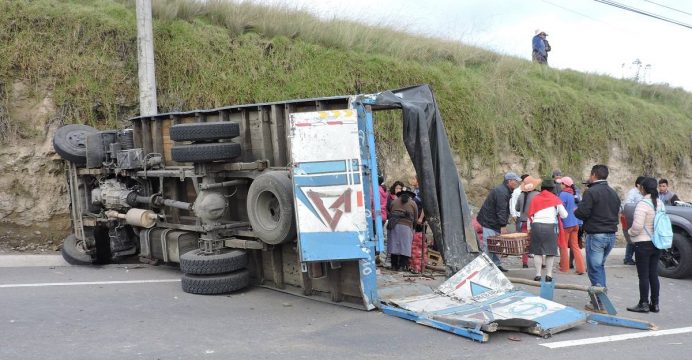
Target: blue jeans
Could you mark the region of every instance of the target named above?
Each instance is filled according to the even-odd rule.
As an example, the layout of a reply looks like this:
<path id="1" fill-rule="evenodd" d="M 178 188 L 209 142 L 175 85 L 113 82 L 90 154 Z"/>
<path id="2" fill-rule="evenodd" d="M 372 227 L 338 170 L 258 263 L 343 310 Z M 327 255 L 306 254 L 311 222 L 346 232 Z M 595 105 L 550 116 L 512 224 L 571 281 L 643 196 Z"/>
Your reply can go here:
<path id="1" fill-rule="evenodd" d="M 586 251 L 586 256 L 587 272 L 592 286 L 599 286 L 606 287 L 606 277 L 604 265 L 606 261 L 607 257 L 614 246 L 615 242 L 615 233 L 599 233 L 597 234 L 586 234 L 586 241 L 585 245 Z"/>
<path id="2" fill-rule="evenodd" d="M 623 234 L 626 240 L 626 244 L 624 260 L 625 263 L 629 261 L 634 261 L 633 257 L 634 255 L 634 246 L 631 241 L 631 239 L 627 231 L 623 229 Z"/>
<path id="3" fill-rule="evenodd" d="M 634 261 L 633 257 L 635 251 L 634 246 L 632 243 L 628 243 L 626 244 L 624 260 L 625 262 L 630 261 Z"/>
<path id="4" fill-rule="evenodd" d="M 493 262 L 497 267 L 501 266 L 501 261 L 497 254 L 493 253 L 489 253 L 488 250 L 487 239 L 490 237 L 495 236 L 500 234 L 500 233 L 494 230 L 487 228 L 483 227 L 483 252 L 490 257 Z"/>

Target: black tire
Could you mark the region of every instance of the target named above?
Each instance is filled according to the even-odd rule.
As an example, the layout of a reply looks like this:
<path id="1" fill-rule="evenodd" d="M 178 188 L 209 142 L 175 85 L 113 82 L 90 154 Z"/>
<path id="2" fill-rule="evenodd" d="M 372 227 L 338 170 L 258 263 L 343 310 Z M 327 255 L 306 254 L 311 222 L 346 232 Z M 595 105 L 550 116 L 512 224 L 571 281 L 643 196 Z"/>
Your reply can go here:
<path id="1" fill-rule="evenodd" d="M 293 187 L 287 172 L 279 171 L 272 171 L 258 176 L 250 186 L 247 197 L 247 209 L 249 221 L 256 236 L 264 242 L 271 245 L 275 245 L 287 242 L 296 238 L 296 226 L 294 212 Z"/>
<path id="2" fill-rule="evenodd" d="M 182 272 L 187 274 L 202 275 L 207 275 L 222 274 L 231 272 L 246 268 L 248 261 L 246 252 L 241 250 L 233 250 L 224 253 L 211 255 L 204 255 L 200 249 L 184 253 L 180 258 L 180 267 Z"/>
<path id="3" fill-rule="evenodd" d="M 95 245 L 96 250 L 95 257 L 92 263 L 104 265 L 110 263 L 112 259 L 111 246 L 110 242 L 109 229 L 105 227 L 96 227 L 93 232 L 94 233 Z"/>
<path id="4" fill-rule="evenodd" d="M 73 233 L 64 239 L 61 252 L 62 256 L 66 262 L 72 265 L 90 265 L 94 262 L 91 256 L 85 252 L 83 241 L 79 241 Z"/>
<path id="5" fill-rule="evenodd" d="M 174 146 L 171 150 L 172 159 L 177 162 L 208 162 L 222 160 L 229 160 L 237 157 L 241 155 L 241 149 L 240 144 L 234 143 L 210 143 L 206 144 L 179 145 Z"/>
<path id="6" fill-rule="evenodd" d="M 53 145 L 55 150 L 62 158 L 79 166 L 84 166 L 86 163 L 86 139 L 88 135 L 99 132 L 95 128 L 85 125 L 71 124 L 62 127 L 58 129 L 53 137 Z"/>
<path id="7" fill-rule="evenodd" d="M 248 286 L 250 282 L 250 275 L 249 270 L 245 269 L 239 271 L 225 274 L 215 275 L 201 275 L 183 274 L 181 280 L 182 290 L 187 293 L 205 295 L 224 294 L 240 290 Z"/>
<path id="8" fill-rule="evenodd" d="M 170 138 L 175 141 L 200 141 L 226 139 L 230 139 L 239 136 L 240 132 L 240 128 L 238 123 L 230 122 L 212 122 L 208 123 L 190 123 L 174 125 L 170 129 Z"/>
<path id="9" fill-rule="evenodd" d="M 660 276 L 679 279 L 692 275 L 692 239 L 682 233 L 675 233 L 673 239 L 673 243 L 670 249 L 662 251 L 658 266 L 658 271 Z"/>

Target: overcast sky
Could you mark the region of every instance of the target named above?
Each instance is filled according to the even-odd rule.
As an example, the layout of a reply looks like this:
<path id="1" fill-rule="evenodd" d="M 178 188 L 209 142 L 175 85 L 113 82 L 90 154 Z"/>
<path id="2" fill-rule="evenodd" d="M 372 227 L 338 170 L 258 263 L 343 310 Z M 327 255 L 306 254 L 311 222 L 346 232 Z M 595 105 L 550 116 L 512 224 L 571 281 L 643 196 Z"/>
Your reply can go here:
<path id="1" fill-rule="evenodd" d="M 456 40 L 527 59 L 531 59 L 531 39 L 536 29 L 544 30 L 552 47 L 549 57 L 550 66 L 563 69 L 568 68 L 591 73 L 606 74 L 617 78 L 634 76 L 633 60 L 641 59 L 641 76 L 647 83 L 666 83 L 692 91 L 692 29 L 672 24 L 603 4 L 593 0 L 363 0 L 251 0 L 262 3 L 279 3 L 306 9 L 323 18 L 339 17 L 402 28 L 408 31 Z M 620 3 L 684 23 L 692 25 L 692 0 L 613 0 Z"/>

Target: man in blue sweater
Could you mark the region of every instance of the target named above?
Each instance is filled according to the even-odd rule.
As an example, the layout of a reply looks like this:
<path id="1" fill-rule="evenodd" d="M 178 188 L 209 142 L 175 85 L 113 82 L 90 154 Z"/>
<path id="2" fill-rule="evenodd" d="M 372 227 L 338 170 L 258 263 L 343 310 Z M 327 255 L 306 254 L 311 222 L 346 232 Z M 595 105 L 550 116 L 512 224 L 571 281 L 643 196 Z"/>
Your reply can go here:
<path id="1" fill-rule="evenodd" d="M 535 35 L 532 40 L 532 61 L 540 64 L 547 65 L 547 52 L 550 51 L 550 46 L 546 39 L 547 35 L 544 31 L 536 30 Z"/>

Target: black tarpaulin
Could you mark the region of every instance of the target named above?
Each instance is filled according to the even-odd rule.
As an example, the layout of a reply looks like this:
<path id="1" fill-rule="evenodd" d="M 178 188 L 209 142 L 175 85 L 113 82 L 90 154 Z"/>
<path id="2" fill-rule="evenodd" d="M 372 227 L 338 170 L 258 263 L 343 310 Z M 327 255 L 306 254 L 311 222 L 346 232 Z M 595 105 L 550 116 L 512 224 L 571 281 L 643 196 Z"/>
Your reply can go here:
<path id="1" fill-rule="evenodd" d="M 471 225 L 471 217 L 466 195 L 457 171 L 440 113 L 432 91 L 428 84 L 398 90 L 382 92 L 376 98 L 375 105 L 401 108 L 403 113 L 403 139 L 418 176 L 423 205 L 427 220 L 433 232 L 435 243 L 442 253 L 448 273 L 455 274 L 476 257 L 470 252 L 478 252 L 478 243 L 475 231 Z"/>

